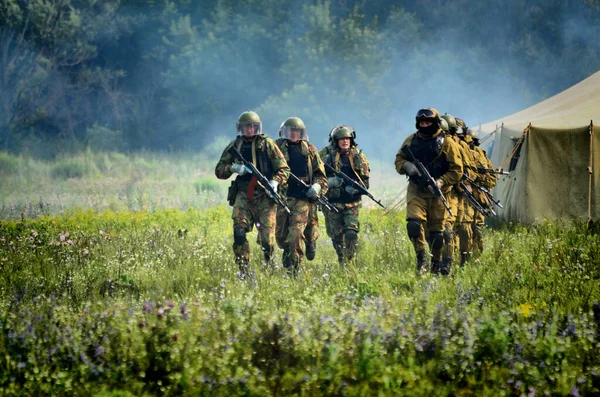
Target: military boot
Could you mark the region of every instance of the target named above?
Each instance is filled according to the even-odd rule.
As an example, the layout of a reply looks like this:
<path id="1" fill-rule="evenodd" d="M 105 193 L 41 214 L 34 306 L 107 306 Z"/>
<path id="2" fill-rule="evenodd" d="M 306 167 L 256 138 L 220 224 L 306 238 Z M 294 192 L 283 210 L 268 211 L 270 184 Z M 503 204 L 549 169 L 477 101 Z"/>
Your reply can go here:
<path id="1" fill-rule="evenodd" d="M 335 239 L 337 240 L 332 240 L 335 249 L 338 257 L 338 261 L 340 265 L 344 265 L 345 261 L 344 262 L 345 256 L 345 248 L 344 250 L 343 240 L 339 239 L 340 240 Z"/>
<path id="2" fill-rule="evenodd" d="M 469 261 L 470 259 L 471 254 L 469 253 L 461 253 L 461 258 L 460 267 L 464 267 L 465 263 Z"/>
<path id="3" fill-rule="evenodd" d="M 439 273 L 442 275 L 449 275 L 451 270 L 453 259 L 451 258 L 444 258 L 441 264 Z"/>
<path id="4" fill-rule="evenodd" d="M 442 266 L 442 261 L 440 260 L 432 259 L 431 264 L 431 273 L 434 274 L 441 274 Z"/>
<path id="5" fill-rule="evenodd" d="M 424 272 L 428 271 L 428 265 L 426 256 L 426 252 L 425 250 L 421 250 L 416 253 L 417 261 L 417 265 L 416 267 L 417 273 Z"/>
<path id="6" fill-rule="evenodd" d="M 306 242 L 306 249 L 305 256 L 307 260 L 311 261 L 315 258 L 316 252 L 316 241 L 307 242 L 309 241 Z"/>

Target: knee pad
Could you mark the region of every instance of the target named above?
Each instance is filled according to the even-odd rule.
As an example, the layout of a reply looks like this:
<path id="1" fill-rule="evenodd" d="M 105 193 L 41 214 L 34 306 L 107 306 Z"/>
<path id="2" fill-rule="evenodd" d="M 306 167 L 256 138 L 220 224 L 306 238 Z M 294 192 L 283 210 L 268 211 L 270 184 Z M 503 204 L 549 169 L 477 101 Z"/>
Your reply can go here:
<path id="1" fill-rule="evenodd" d="M 453 241 L 454 237 L 455 237 L 454 230 L 451 228 L 447 226 L 444 231 L 443 234 L 443 238 L 445 243 L 448 244 Z"/>
<path id="2" fill-rule="evenodd" d="M 355 230 L 351 229 L 348 229 L 344 231 L 344 237 L 347 245 L 350 241 L 356 241 L 358 238 L 357 233 Z"/>
<path id="3" fill-rule="evenodd" d="M 444 237 L 442 232 L 430 232 L 429 235 L 429 239 L 431 243 L 431 247 L 434 249 L 440 249 L 443 247 L 444 241 Z"/>
<path id="4" fill-rule="evenodd" d="M 242 228 L 234 228 L 234 243 L 237 245 L 242 245 L 247 241 L 246 236 L 246 230 Z"/>
<path id="5" fill-rule="evenodd" d="M 407 226 L 408 237 L 412 239 L 414 239 L 418 238 L 421 232 L 421 223 L 419 220 L 415 219 L 408 219 Z"/>

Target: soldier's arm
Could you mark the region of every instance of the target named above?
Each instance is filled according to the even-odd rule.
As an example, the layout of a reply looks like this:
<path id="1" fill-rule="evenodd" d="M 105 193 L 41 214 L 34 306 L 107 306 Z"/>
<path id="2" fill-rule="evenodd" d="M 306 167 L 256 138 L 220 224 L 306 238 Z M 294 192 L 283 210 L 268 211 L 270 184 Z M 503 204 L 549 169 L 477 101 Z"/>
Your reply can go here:
<path id="1" fill-rule="evenodd" d="M 460 156 L 458 147 L 456 143 L 449 139 L 445 139 L 444 144 L 443 151 L 447 161 L 449 164 L 449 168 L 447 172 L 443 174 L 440 178 L 444 183 L 445 186 L 451 186 L 457 184 L 462 177 L 463 173 L 463 161 Z"/>
<path id="2" fill-rule="evenodd" d="M 289 177 L 290 172 L 290 168 L 285 159 L 284 155 L 274 141 L 268 138 L 267 142 L 268 154 L 271 159 L 273 170 L 273 179 L 281 185 L 285 184 Z"/>
<path id="3" fill-rule="evenodd" d="M 215 168 L 215 174 L 218 179 L 227 179 L 232 176 L 231 166 L 234 162 L 234 157 L 227 151 L 231 148 L 232 144 L 229 144 L 224 151 L 221 156 Z"/>
<path id="4" fill-rule="evenodd" d="M 325 194 L 328 188 L 326 172 L 325 171 L 324 164 L 319 155 L 315 146 L 313 145 L 309 145 L 309 151 L 310 161 L 312 162 L 313 178 L 313 183 L 317 183 L 322 187 L 321 194 Z"/>
<path id="5" fill-rule="evenodd" d="M 412 140 L 412 135 L 406 139 L 397 153 L 396 156 L 394 164 L 397 172 L 402 175 L 406 175 L 406 172 L 403 167 L 404 167 L 404 163 L 408 160 L 402 150 L 402 146 L 409 144 Z"/>
<path id="6" fill-rule="evenodd" d="M 357 171 L 360 176 L 366 188 L 368 189 L 370 185 L 369 183 L 370 175 L 370 166 L 366 157 L 362 151 L 357 154 L 360 156 L 361 160 L 361 168 Z"/>

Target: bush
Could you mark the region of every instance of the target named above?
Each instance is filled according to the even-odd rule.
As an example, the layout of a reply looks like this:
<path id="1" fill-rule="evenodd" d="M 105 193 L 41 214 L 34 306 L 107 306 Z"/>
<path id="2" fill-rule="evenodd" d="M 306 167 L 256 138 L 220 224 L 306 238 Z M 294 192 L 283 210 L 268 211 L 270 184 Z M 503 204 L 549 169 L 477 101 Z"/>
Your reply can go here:
<path id="1" fill-rule="evenodd" d="M 54 178 L 59 179 L 82 178 L 90 173 L 90 170 L 84 159 L 81 157 L 76 157 L 74 158 L 68 158 L 57 161 L 57 162 L 52 168 L 51 174 Z"/>
<path id="2" fill-rule="evenodd" d="M 221 190 L 221 186 L 219 182 L 212 177 L 208 177 L 201 180 L 195 182 L 194 186 L 197 194 L 199 194 L 204 191 L 208 192 L 219 193 Z"/>
<path id="3" fill-rule="evenodd" d="M 0 152 L 0 174 L 5 175 L 12 175 L 16 174 L 20 167 L 21 162 L 19 157 L 10 154 L 6 152 Z"/>

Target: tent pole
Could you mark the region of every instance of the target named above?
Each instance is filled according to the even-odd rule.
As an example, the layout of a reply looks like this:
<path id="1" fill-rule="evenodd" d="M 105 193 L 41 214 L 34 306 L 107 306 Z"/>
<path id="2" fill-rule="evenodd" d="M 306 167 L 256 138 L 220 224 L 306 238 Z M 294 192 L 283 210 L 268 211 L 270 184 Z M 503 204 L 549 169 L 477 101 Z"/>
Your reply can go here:
<path id="1" fill-rule="evenodd" d="M 589 130 L 590 141 L 589 145 L 590 147 L 589 156 L 588 171 L 589 175 L 588 192 L 588 228 L 591 224 L 592 220 L 592 211 L 591 206 L 592 194 L 593 172 L 593 129 L 594 131 L 593 124 L 593 120 L 590 121 Z"/>

